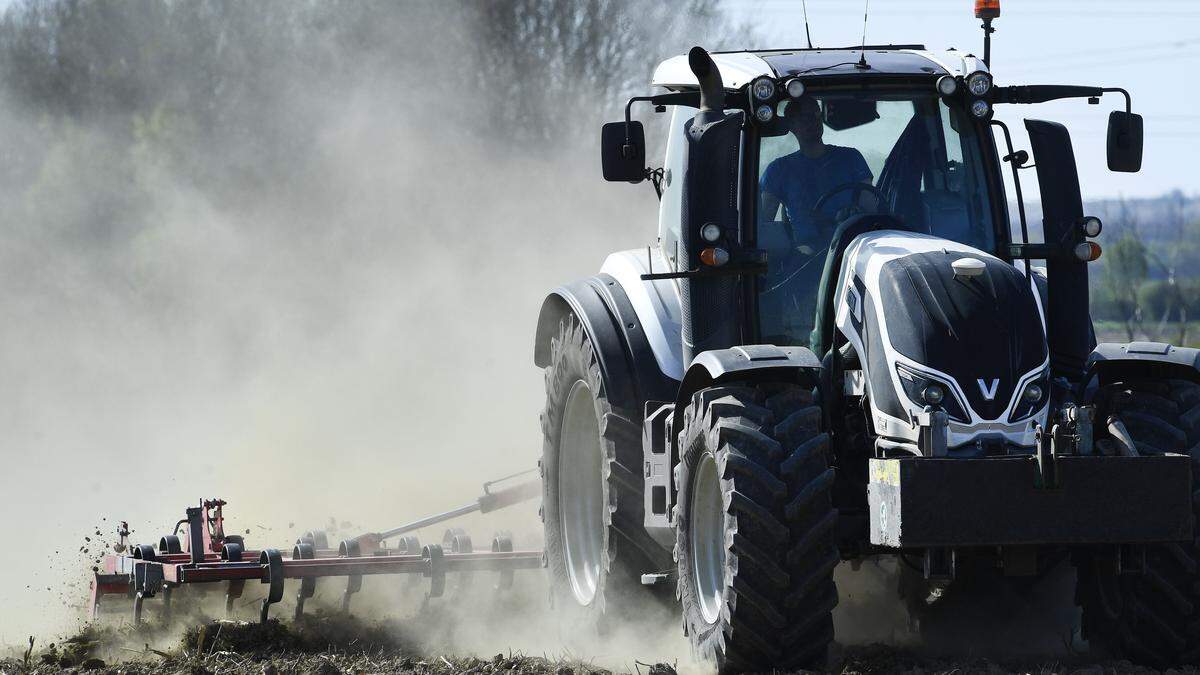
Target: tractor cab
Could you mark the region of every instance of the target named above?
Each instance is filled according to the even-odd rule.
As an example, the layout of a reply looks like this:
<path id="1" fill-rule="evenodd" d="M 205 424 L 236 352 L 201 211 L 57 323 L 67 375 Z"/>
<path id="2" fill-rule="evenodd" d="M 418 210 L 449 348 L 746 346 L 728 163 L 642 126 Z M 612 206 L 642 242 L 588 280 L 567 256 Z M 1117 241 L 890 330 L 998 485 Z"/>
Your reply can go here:
<path id="1" fill-rule="evenodd" d="M 1098 245 L 1077 249 L 1085 240 L 1070 138 L 1057 124 L 1030 121 L 1037 159 L 1070 171 L 1039 174 L 1043 205 L 1063 204 L 1062 193 L 1074 196 L 1045 225 L 1050 247 L 1030 244 L 1017 169 L 1033 167 L 1028 153 L 1012 150 L 1008 127 L 993 118 L 994 105 L 1080 97 L 1095 103 L 1106 91 L 1125 94 L 1126 109 L 1110 115 L 1109 166 L 1115 170 L 1138 170 L 1141 156 L 1141 118 L 1129 112 L 1129 95 L 1122 90 L 1071 86 L 996 86 L 985 60 L 958 51 L 932 52 L 917 44 L 707 54 L 699 48 L 659 64 L 651 83 L 666 93 L 632 99 L 626 109 L 642 101 L 673 110 L 662 171 L 646 170 L 644 130 L 632 119 L 605 125 L 602 147 L 606 179 L 633 182 L 651 177 L 660 191 L 659 248 L 642 280 L 674 279 L 691 321 L 682 324 L 684 363 L 703 351 L 746 343 L 805 346 L 821 358 L 838 342 L 834 308 L 845 249 L 857 234 L 873 230 L 898 230 L 956 243 L 1028 271 L 1028 260 L 1064 258 L 1067 265 L 1046 264 L 1064 279 L 1053 299 L 1066 309 L 1062 326 L 1072 369 L 1079 370 L 1091 347 L 1086 308 L 1086 270 L 1081 264 L 1099 253 Z M 1011 165 L 1020 217 L 1020 237 L 1013 237 L 1002 173 L 1005 162 Z"/>
<path id="2" fill-rule="evenodd" d="M 990 150 L 980 141 L 986 135 L 967 111 L 939 97 L 930 87 L 898 81 L 866 88 L 813 85 L 800 95 L 772 104 L 773 120 L 759 129 L 757 141 L 755 225 L 758 245 L 767 254 L 768 270 L 758 284 L 759 330 L 762 341 L 778 344 L 809 344 L 816 321 L 817 295 L 828 252 L 838 228 L 856 219 L 870 218 L 908 231 L 925 233 L 994 253 L 1006 239 L 1002 219 L 993 207 L 987 170 Z"/>

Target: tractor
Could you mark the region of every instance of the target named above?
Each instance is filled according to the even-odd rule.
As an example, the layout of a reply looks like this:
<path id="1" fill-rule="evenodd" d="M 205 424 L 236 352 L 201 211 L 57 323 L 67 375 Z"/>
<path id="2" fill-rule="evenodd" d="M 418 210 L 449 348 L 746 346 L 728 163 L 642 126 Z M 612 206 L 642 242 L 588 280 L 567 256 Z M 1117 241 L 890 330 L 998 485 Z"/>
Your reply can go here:
<path id="1" fill-rule="evenodd" d="M 990 42 L 999 0 L 976 2 L 985 33 L 984 56 L 900 44 L 709 53 L 700 47 L 662 62 L 653 73 L 654 93 L 629 99 L 623 120 L 602 126 L 602 174 L 608 182 L 652 182 L 659 196 L 657 244 L 608 256 L 597 275 L 556 288 L 543 302 L 536 328 L 534 363 L 544 370 L 542 488 L 545 552 L 556 608 L 599 623 L 615 618 L 634 591 L 672 590 L 695 653 L 723 672 L 821 668 L 834 636 L 835 566 L 876 556 L 899 556 L 923 593 L 950 587 L 983 566 L 1020 578 L 1069 561 L 1076 569 L 1081 636 L 1093 648 L 1154 666 L 1196 661 L 1200 647 L 1200 551 L 1194 538 L 1193 464 L 1200 455 L 1200 350 L 1157 343 L 1098 344 L 1089 312 L 1088 263 L 1100 257 L 1101 220 L 1085 215 L 1070 134 L 1059 122 L 1024 119 L 1031 150 L 1018 150 L 996 107 L 1118 95 L 1123 104 L 1108 114 L 1107 163 L 1110 171 L 1137 172 L 1142 164 L 1143 127 L 1126 90 L 1111 87 L 1003 84 L 992 80 Z M 646 130 L 630 113 L 636 103 L 670 116 L 662 168 L 648 168 Z M 1021 174 L 1036 170 L 1042 220 L 1040 238 L 1027 221 Z"/>

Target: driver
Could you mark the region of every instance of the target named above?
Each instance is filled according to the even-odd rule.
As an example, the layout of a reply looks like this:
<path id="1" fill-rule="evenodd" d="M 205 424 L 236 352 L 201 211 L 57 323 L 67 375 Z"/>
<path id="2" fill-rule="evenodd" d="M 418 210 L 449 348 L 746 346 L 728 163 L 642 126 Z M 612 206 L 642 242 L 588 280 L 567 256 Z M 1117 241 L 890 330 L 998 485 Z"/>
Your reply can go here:
<path id="1" fill-rule="evenodd" d="M 780 206 L 784 209 L 783 218 L 799 231 L 806 227 L 816 228 L 820 224 L 814 221 L 814 209 L 817 201 L 830 190 L 848 183 L 872 183 L 873 175 L 861 153 L 857 149 L 827 144 L 822 141 L 824 127 L 821 107 L 815 98 L 806 96 L 787 102 L 784 111 L 784 122 L 798 141 L 798 151 L 773 160 L 762 175 L 760 217 L 766 221 L 775 220 Z M 822 207 L 822 214 L 832 219 L 841 209 L 851 206 L 857 191 L 847 189 L 831 196 Z"/>

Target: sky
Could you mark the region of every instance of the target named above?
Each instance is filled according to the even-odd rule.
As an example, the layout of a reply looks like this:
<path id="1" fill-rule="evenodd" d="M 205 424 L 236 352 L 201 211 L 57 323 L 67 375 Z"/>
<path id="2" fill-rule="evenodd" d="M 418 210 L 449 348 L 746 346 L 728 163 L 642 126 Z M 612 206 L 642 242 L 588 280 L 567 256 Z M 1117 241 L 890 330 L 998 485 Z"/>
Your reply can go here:
<path id="1" fill-rule="evenodd" d="M 1029 117 L 1063 122 L 1071 130 L 1084 198 L 1151 196 L 1176 188 L 1193 195 L 1200 193 L 1200 174 L 1194 165 L 1200 150 L 1200 98 L 1193 73 L 1200 64 L 1200 4 L 1192 0 L 1001 0 L 1002 16 L 993 23 L 992 70 L 997 84 L 1069 84 L 1124 87 L 1132 94 L 1134 111 L 1143 115 L 1146 135 L 1143 168 L 1139 174 L 1109 173 L 1105 161 L 1105 133 L 1108 111 L 1124 104 L 1119 94 L 1107 95 L 1097 107 L 1078 99 L 1032 106 L 999 106 L 996 115 L 1013 130 L 1016 148 L 1029 148 L 1021 120 Z M 955 48 L 982 54 L 982 34 L 971 0 L 807 0 L 809 25 L 815 46 L 845 46 L 861 43 L 865 2 L 869 2 L 866 39 L 869 44 L 921 43 L 932 49 Z M 805 43 L 802 0 L 725 0 L 725 5 L 736 18 L 752 25 L 765 40 L 754 48 L 803 47 Z"/>
<path id="2" fill-rule="evenodd" d="M 1020 119 L 1032 117 L 1063 122 L 1072 131 L 1084 198 L 1153 196 L 1176 188 L 1192 195 L 1200 194 L 1200 174 L 1193 163 L 1200 149 L 1200 97 L 1193 74 L 1200 65 L 1200 4 L 1192 0 L 1002 0 L 1002 16 L 994 24 L 992 68 L 997 84 L 1070 84 L 1125 87 L 1133 95 L 1134 111 L 1144 116 L 1146 137 L 1143 170 L 1137 174 L 1118 174 L 1107 171 L 1104 152 L 1107 111 L 1120 105 L 1120 95 L 1108 95 L 1098 107 L 1076 100 L 1031 106 L 1001 106 L 996 115 L 1013 130 L 1017 147 L 1029 149 Z M 848 46 L 862 41 L 864 6 L 869 10 L 865 39 L 872 44 L 921 43 L 932 49 L 953 48 L 982 53 L 982 32 L 973 14 L 973 0 L 807 0 L 809 24 L 815 46 Z M 750 24 L 764 39 L 748 48 L 781 48 L 805 46 L 802 0 L 723 0 L 723 6 L 738 20 Z M 0 11 L 14 1 L 0 0 Z"/>

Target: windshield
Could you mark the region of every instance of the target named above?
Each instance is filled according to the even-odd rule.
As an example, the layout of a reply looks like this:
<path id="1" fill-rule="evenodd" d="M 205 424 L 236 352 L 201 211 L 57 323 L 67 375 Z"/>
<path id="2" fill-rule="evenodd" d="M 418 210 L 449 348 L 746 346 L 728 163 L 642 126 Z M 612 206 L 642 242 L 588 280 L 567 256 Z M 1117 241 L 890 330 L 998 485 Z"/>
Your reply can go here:
<path id="1" fill-rule="evenodd" d="M 908 229 L 958 241 L 991 253 L 996 247 L 995 232 L 979 138 L 965 111 L 949 107 L 933 94 L 853 93 L 812 94 L 781 104 L 774 126 L 760 140 L 758 231 L 759 246 L 768 252 L 769 270 L 759 286 L 760 335 L 764 341 L 779 344 L 809 344 L 816 309 L 817 289 L 830 243 L 838 225 L 861 213 L 884 213 L 895 217 Z"/>

